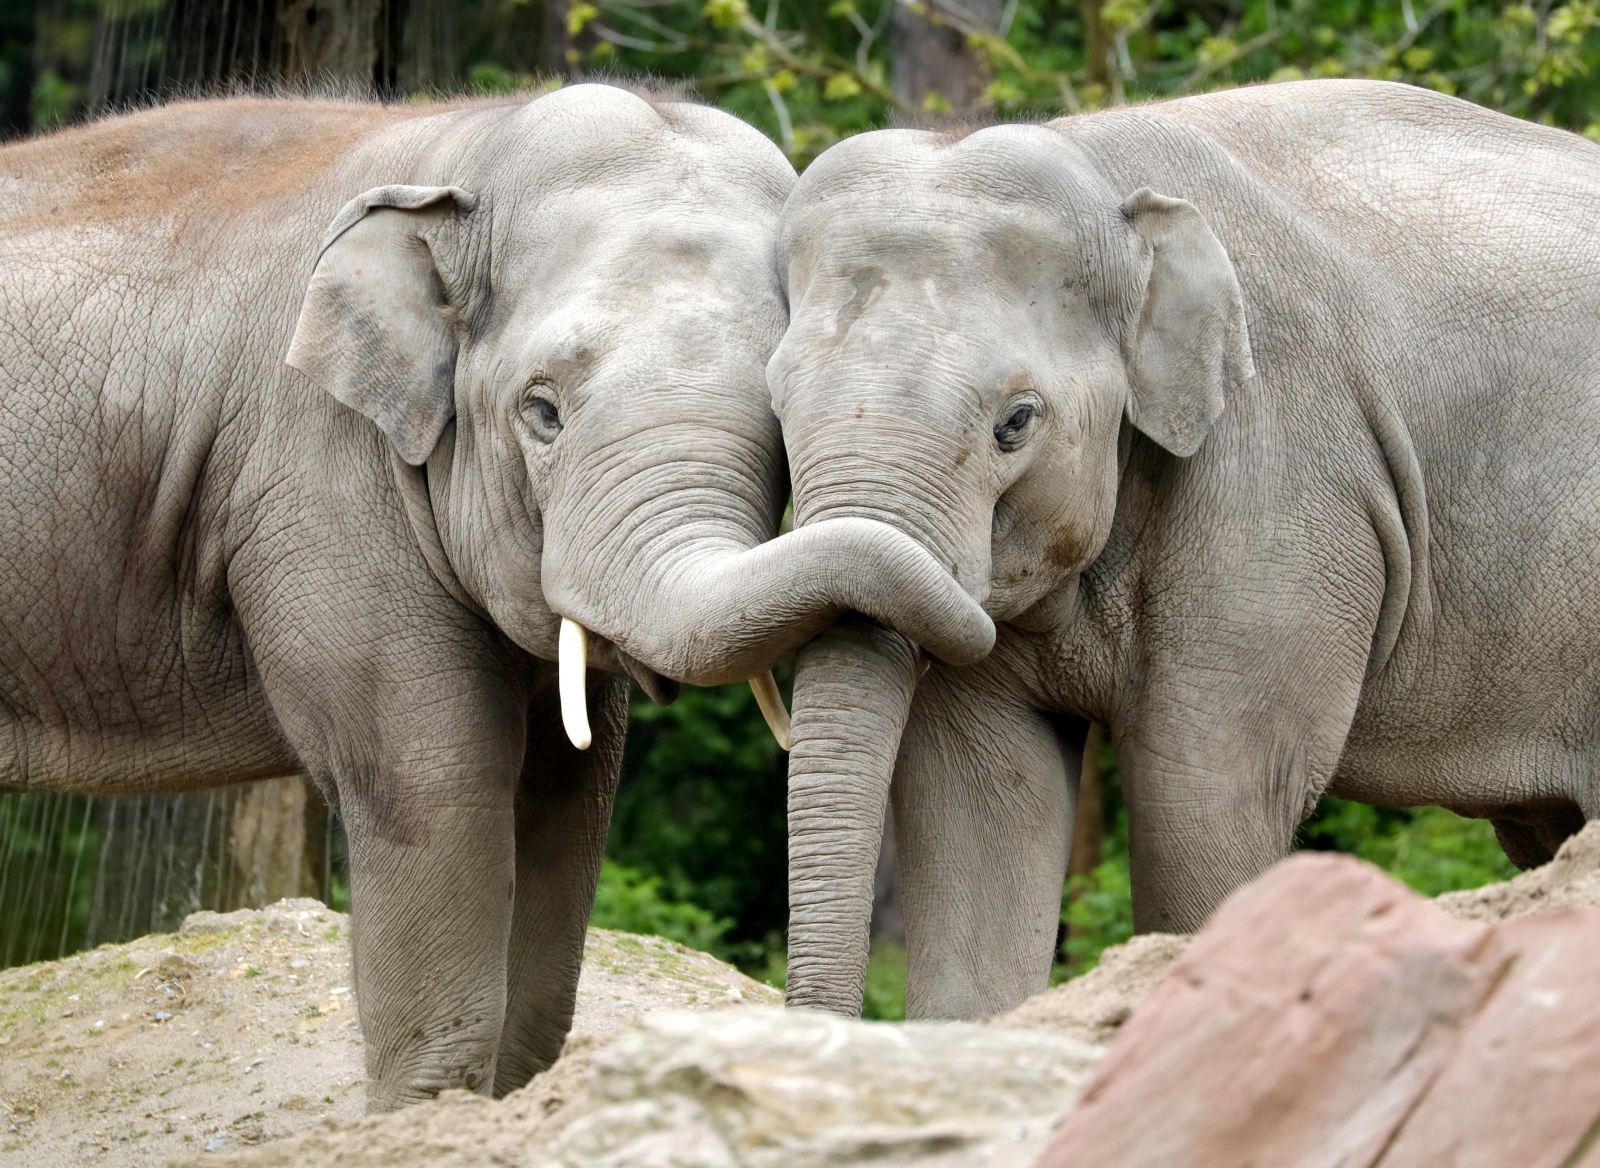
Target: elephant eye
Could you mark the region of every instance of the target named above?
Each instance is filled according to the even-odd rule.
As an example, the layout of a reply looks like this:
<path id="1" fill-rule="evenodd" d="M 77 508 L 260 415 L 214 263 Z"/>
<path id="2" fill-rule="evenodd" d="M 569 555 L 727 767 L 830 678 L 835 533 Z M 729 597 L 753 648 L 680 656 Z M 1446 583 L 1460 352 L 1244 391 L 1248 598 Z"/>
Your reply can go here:
<path id="1" fill-rule="evenodd" d="M 1001 450 L 1008 453 L 1014 451 L 1021 445 L 1038 411 L 1032 403 L 1024 403 L 1014 407 L 996 427 L 994 432 L 996 441 Z"/>
<path id="2" fill-rule="evenodd" d="M 553 441 L 563 428 L 558 409 L 552 401 L 542 396 L 535 396 L 528 399 L 523 406 L 523 413 L 535 436 L 545 443 Z"/>

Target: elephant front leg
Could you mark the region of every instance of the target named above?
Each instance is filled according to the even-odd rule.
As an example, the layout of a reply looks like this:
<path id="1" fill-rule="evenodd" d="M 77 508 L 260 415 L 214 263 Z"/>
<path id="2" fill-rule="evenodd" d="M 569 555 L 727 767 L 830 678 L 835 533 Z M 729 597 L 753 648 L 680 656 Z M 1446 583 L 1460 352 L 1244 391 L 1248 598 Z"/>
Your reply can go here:
<path id="1" fill-rule="evenodd" d="M 512 818 L 513 767 L 498 773 L 478 761 L 429 767 L 425 777 L 388 768 L 366 776 L 343 775 L 337 783 L 349 846 L 353 977 L 365 1047 L 369 1111 L 385 1112 L 431 1098 L 449 1087 L 487 1093 L 492 1085 L 505 1010 L 507 953 L 515 875 Z"/>
<path id="2" fill-rule="evenodd" d="M 497 1098 L 524 1085 L 558 1057 L 572 1022 L 589 916 L 591 912 L 619 778 L 628 716 L 627 680 L 590 670 L 588 696 L 593 745 L 582 753 L 572 747 L 562 727 L 553 668 L 541 667 L 548 685 L 535 696 L 530 716 L 527 754 L 516 800 L 516 886 L 508 967 L 506 1015 L 493 1091 Z"/>
<path id="3" fill-rule="evenodd" d="M 1064 720 L 1061 733 L 1008 683 L 1002 671 L 980 667 L 959 671 L 935 664 L 919 686 L 901 746 L 891 791 L 908 949 L 908 1018 L 973 1018 L 1004 1011 L 1048 987 L 1072 831 L 1072 812 L 1086 724 Z"/>
<path id="4" fill-rule="evenodd" d="M 1268 715 L 1249 721 L 1155 714 L 1142 716 L 1117 741 L 1122 793 L 1129 817 L 1130 870 L 1135 928 L 1140 932 L 1190 933 L 1198 930 L 1224 898 L 1288 854 L 1297 828 L 1317 794 L 1325 789 L 1337 765 L 1347 725 L 1308 727 L 1287 715 L 1275 723 Z M 1248 703 L 1270 715 L 1269 702 Z"/>

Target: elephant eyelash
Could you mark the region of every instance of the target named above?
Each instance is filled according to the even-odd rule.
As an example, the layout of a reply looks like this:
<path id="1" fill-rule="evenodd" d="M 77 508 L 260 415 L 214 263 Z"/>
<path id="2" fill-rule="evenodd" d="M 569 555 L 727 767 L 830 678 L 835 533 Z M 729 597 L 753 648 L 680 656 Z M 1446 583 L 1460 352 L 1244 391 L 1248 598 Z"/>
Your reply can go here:
<path id="1" fill-rule="evenodd" d="M 554 400 L 553 386 L 546 380 L 535 380 L 529 385 L 520 408 L 524 419 L 536 438 L 545 443 L 553 442 L 564 427 L 559 408 Z"/>
<path id="2" fill-rule="evenodd" d="M 1011 406 L 1005 418 L 995 426 L 994 433 L 995 439 L 1002 452 L 1009 453 L 1015 451 L 1021 444 L 1023 438 L 1038 416 L 1039 408 L 1036 403 L 1025 401 Z"/>

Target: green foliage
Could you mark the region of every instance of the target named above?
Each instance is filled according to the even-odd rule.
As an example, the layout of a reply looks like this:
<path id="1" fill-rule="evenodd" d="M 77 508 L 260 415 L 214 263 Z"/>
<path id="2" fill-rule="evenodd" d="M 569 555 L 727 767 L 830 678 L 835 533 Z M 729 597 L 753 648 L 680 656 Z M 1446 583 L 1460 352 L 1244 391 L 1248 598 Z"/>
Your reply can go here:
<path id="1" fill-rule="evenodd" d="M 1600 44 L 1593 33 L 1600 17 L 1595 0 L 1533 5 L 1498 0 L 1260 0 L 1107 0 L 1097 10 L 1110 41 L 1110 67 L 1086 60 L 1085 19 L 1095 1 L 1019 0 L 1000 33 L 945 15 L 933 19 L 960 32 L 991 78 L 981 104 L 995 118 L 1032 118 L 1262 81 L 1320 77 L 1364 77 L 1402 81 L 1450 93 L 1521 116 L 1600 136 Z M 897 100 L 889 87 L 888 24 L 895 0 L 771 0 L 753 11 L 746 0 L 683 0 L 666 4 L 600 0 L 585 21 L 592 46 L 578 56 L 584 66 L 689 78 L 705 95 L 762 127 L 801 165 L 838 138 L 886 123 L 892 114 L 922 114 Z"/>
<path id="2" fill-rule="evenodd" d="M 607 859 L 603 864 L 590 922 L 593 926 L 639 934 L 660 936 L 703 951 L 716 951 L 721 947 L 722 937 L 733 922 L 716 916 L 692 902 L 676 902 L 665 899 L 661 892 L 662 879 L 658 876 L 648 876 Z"/>
<path id="3" fill-rule="evenodd" d="M 1463 818 L 1437 806 L 1402 809 L 1378 807 L 1326 796 L 1301 830 L 1307 848 L 1348 852 L 1379 866 L 1419 892 L 1429 896 L 1513 878 L 1518 870 L 1503 855 L 1489 821 Z"/>
<path id="4" fill-rule="evenodd" d="M 1064 959 L 1053 972 L 1053 979 L 1057 980 L 1093 969 L 1104 949 L 1126 942 L 1134 933 L 1128 860 L 1125 851 L 1104 861 L 1086 876 L 1072 876 L 1063 892 L 1061 921 L 1065 929 L 1059 952 Z"/>
<path id="5" fill-rule="evenodd" d="M 75 795 L 13 793 L 0 797 L 0 968 L 50 958 L 82 948 L 87 931 L 93 897 L 100 836 L 89 799 Z"/>
<path id="6" fill-rule="evenodd" d="M 746 684 L 707 689 L 685 687 L 675 704 L 658 708 L 636 693 L 624 768 L 607 853 L 613 861 L 659 881 L 659 895 L 668 902 L 697 905 L 726 927 L 713 950 L 753 968 L 766 965 L 768 949 L 779 948 L 787 917 L 786 760 L 774 741 Z"/>
<path id="7" fill-rule="evenodd" d="M 46 71 L 38 77 L 33 87 L 30 112 L 35 127 L 41 130 L 49 130 L 59 128 L 72 120 L 81 107 L 85 94 L 84 87 L 67 81 L 53 71 Z"/>
<path id="8" fill-rule="evenodd" d="M 1303 848 L 1350 853 L 1377 866 L 1427 897 L 1509 879 L 1518 872 L 1502 852 L 1488 821 L 1465 819 L 1441 807 L 1387 808 L 1326 796 L 1299 831 Z M 1090 875 L 1069 880 L 1062 901 L 1063 938 L 1052 980 L 1059 981 L 1092 970 L 1104 949 L 1128 940 L 1133 931 L 1128 855 L 1128 820 L 1121 796 L 1114 748 L 1107 744 L 1101 760 L 1106 821 L 1105 860 Z"/>
<path id="9" fill-rule="evenodd" d="M 1100 767 L 1105 834 L 1102 845 L 1103 861 L 1088 874 L 1070 878 L 1063 891 L 1058 961 L 1052 971 L 1052 981 L 1060 981 L 1093 969 L 1103 951 L 1132 937 L 1133 925 L 1128 855 L 1128 819 L 1120 788 L 1120 776 L 1115 748 L 1108 741 L 1101 748 Z"/>
<path id="10" fill-rule="evenodd" d="M 905 947 L 895 942 L 881 939 L 872 943 L 866 974 L 862 1017 L 868 1020 L 887 1021 L 904 1021 L 905 1009 L 907 974 L 907 956 Z"/>

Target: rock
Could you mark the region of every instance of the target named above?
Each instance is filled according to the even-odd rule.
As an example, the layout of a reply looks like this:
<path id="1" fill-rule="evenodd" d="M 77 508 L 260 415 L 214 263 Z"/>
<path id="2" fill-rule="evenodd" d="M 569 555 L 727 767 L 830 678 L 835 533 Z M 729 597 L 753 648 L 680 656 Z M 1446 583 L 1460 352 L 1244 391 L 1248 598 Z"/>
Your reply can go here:
<path id="1" fill-rule="evenodd" d="M 262 923 L 268 932 L 302 936 L 311 936 L 327 927 L 328 923 L 336 919 L 342 926 L 347 918 L 330 910 L 319 901 L 311 898 L 286 898 L 270 904 L 261 911 Z"/>
<path id="2" fill-rule="evenodd" d="M 1582 831 L 1566 840 L 1551 863 L 1523 873 L 1511 880 L 1471 890 L 1443 894 L 1436 899 L 1439 907 L 1457 917 L 1489 922 L 1507 919 L 1529 912 L 1547 908 L 1586 907 L 1600 908 L 1600 819 L 1586 825 Z"/>
<path id="3" fill-rule="evenodd" d="M 255 910 L 241 909 L 226 914 L 205 910 L 189 914 L 181 924 L 178 935 L 186 939 L 213 935 L 226 932 L 259 922 L 261 914 Z"/>
<path id="4" fill-rule="evenodd" d="M 1192 939 L 1188 935 L 1144 934 L 1104 951 L 1096 968 L 1030 999 L 1010 1012 L 987 1019 L 991 1024 L 1021 1029 L 1046 1029 L 1064 1032 L 1087 1042 L 1104 1045 L 1110 1043 L 1123 1023 L 1169 971 Z"/>
<path id="5" fill-rule="evenodd" d="M 643 1014 L 662 1009 L 709 1008 L 741 1004 L 780 1005 L 784 999 L 780 990 L 757 982 L 710 955 L 659 937 L 590 929 L 579 988 L 580 1014 L 574 1028 L 593 1035 L 606 1035 L 629 1026 Z"/>
<path id="6" fill-rule="evenodd" d="M 263 1168 L 314 1163 L 455 1168 L 499 1162 L 538 1168 L 826 1168 L 883 1163 L 931 1168 L 1001 1168 L 1034 1159 L 1087 1078 L 1102 1050 L 1064 1035 L 961 1023 L 871 1023 L 804 1011 L 743 1007 L 699 1014 L 676 1011 L 652 1014 L 602 1047 L 580 1039 L 547 1074 L 497 1104 L 460 1094 L 338 1130 L 321 1130 L 244 1153 L 192 1162 L 197 1165 Z"/>
<path id="7" fill-rule="evenodd" d="M 152 968 L 161 980 L 176 980 L 192 978 L 202 970 L 201 964 L 187 956 L 166 950 L 159 957 Z"/>
<path id="8" fill-rule="evenodd" d="M 1600 909 L 1572 909 L 1532 915 L 1496 926 L 1454 918 L 1368 865 L 1348 857 L 1302 853 L 1230 896 L 1124 1028 L 1038 1168 L 1165 1168 L 1170 1165 L 1338 1165 L 1343 1168 L 1421 1168 L 1425 1166 L 1551 1168 L 1578 1163 L 1592 1138 L 1600 1096 Z"/>

